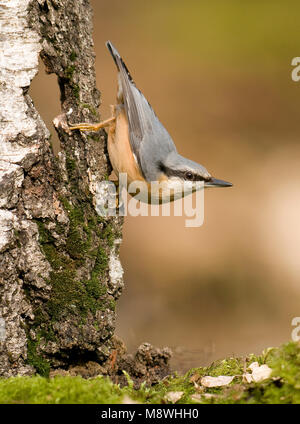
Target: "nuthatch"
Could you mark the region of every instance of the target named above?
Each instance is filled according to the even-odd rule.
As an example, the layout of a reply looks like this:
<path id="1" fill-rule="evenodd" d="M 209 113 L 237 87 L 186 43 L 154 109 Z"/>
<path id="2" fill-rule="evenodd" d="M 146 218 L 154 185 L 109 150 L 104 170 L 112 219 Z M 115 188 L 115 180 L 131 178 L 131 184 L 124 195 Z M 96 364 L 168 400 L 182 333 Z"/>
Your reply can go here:
<path id="1" fill-rule="evenodd" d="M 140 200 L 150 203 L 163 203 L 178 199 L 197 190 L 201 187 L 228 187 L 233 185 L 228 182 L 213 178 L 203 166 L 182 156 L 177 152 L 174 142 L 155 114 L 152 108 L 142 93 L 136 86 L 124 62 L 112 43 L 108 41 L 106 45 L 111 54 L 118 69 L 118 85 L 117 104 L 113 109 L 113 117 L 97 124 L 82 123 L 71 126 L 71 130 L 78 129 L 82 131 L 97 131 L 101 128 L 108 126 L 108 152 L 112 166 L 117 176 L 121 173 L 126 173 L 128 185 L 135 181 L 144 183 L 145 191 L 141 193 Z M 157 192 L 153 194 L 153 182 L 159 182 Z M 198 181 L 203 181 L 201 186 Z"/>

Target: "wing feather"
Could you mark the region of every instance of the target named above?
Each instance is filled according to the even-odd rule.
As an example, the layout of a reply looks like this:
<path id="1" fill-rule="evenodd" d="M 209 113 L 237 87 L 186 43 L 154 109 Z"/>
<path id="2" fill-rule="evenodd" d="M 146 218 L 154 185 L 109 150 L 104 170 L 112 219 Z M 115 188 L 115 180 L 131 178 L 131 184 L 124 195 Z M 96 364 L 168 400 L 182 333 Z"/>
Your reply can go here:
<path id="1" fill-rule="evenodd" d="M 152 181 L 156 179 L 160 164 L 168 153 L 177 150 L 170 136 L 158 119 L 148 101 L 136 86 L 125 64 L 120 55 L 109 40 L 106 44 L 116 64 L 119 71 L 123 100 L 129 124 L 130 142 L 133 152 L 137 158 L 140 167 L 145 177 L 148 181 Z"/>

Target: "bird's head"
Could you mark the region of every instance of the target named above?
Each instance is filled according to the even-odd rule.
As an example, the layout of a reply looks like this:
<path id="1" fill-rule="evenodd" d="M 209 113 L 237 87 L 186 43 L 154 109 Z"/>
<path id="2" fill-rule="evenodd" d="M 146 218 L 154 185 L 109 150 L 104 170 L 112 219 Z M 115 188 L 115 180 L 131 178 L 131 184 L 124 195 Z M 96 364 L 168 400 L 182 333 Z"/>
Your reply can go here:
<path id="1" fill-rule="evenodd" d="M 176 154 L 171 154 L 166 158 L 165 162 L 160 164 L 160 170 L 169 181 L 175 185 L 183 184 L 187 187 L 194 191 L 204 186 L 205 188 L 212 187 L 229 187 L 233 185 L 229 182 L 228 182 L 212 177 L 205 167 L 195 162 L 185 158 L 180 155 L 176 152 Z M 203 185 L 199 184 L 199 182 L 203 182 Z"/>

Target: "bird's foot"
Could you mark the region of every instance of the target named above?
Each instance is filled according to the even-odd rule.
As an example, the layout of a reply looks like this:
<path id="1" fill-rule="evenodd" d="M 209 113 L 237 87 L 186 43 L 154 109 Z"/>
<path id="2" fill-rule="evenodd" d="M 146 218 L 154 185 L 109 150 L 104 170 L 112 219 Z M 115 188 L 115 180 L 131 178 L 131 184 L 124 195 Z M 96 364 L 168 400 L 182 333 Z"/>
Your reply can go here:
<path id="1" fill-rule="evenodd" d="M 72 123 L 69 127 L 70 130 L 75 130 L 77 129 L 81 131 L 89 131 L 96 132 L 100 130 L 100 129 L 110 125 L 111 123 L 115 121 L 115 117 L 112 117 L 108 119 L 99 123 L 80 123 L 72 125 Z"/>

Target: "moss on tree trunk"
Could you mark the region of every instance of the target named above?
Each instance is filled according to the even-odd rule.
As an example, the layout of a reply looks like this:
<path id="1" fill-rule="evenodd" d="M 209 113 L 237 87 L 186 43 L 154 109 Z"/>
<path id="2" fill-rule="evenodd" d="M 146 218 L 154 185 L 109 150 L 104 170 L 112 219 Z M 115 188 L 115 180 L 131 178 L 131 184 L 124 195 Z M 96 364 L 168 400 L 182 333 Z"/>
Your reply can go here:
<path id="1" fill-rule="evenodd" d="M 5 1 L 2 18 L 6 23 L 2 34 L 1 49 L 6 49 L 7 61 L 0 70 L 0 84 L 2 101 L 0 108 L 4 118 L 1 124 L 0 155 L 0 197 L 1 201 L 0 233 L 0 316 L 5 328 L 5 337 L 0 342 L 0 376 L 39 373 L 46 376 L 52 368 L 67 368 L 90 360 L 105 362 L 111 354 L 115 321 L 115 303 L 122 290 L 122 269 L 118 259 L 122 222 L 119 218 L 102 218 L 95 212 L 97 183 L 107 178 L 111 170 L 106 149 L 106 135 L 103 131 L 90 137 L 76 133 L 70 134 L 64 130 L 64 122 L 94 121 L 100 119 L 97 112 L 101 97 L 96 87 L 92 33 L 92 11 L 88 0 L 19 0 L 12 3 Z M 48 73 L 56 73 L 61 94 L 62 115 L 55 120 L 61 145 L 59 156 L 55 158 L 49 141 L 49 133 L 37 112 L 28 93 L 30 82 L 37 71 L 39 53 Z"/>

